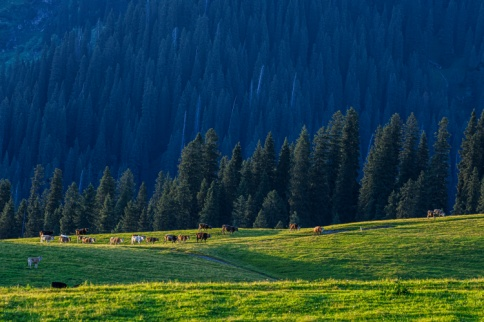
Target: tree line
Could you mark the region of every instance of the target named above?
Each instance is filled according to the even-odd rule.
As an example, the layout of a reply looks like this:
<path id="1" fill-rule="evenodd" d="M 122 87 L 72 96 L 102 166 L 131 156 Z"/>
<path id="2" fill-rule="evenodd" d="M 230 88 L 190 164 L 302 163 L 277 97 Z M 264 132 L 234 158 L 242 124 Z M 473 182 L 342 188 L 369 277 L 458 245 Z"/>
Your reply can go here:
<path id="1" fill-rule="evenodd" d="M 453 166 L 464 123 L 474 106 L 484 106 L 482 57 L 484 52 L 484 3 L 479 1 L 433 0 L 406 1 L 400 0 L 374 1 L 281 0 L 231 1 L 213 0 L 179 1 L 74 0 L 42 2 L 47 16 L 37 38 L 26 44 L 16 43 L 18 52 L 7 62 L 0 65 L 0 178 L 10 179 L 18 200 L 29 195 L 31 170 L 40 163 L 49 174 L 60 168 L 66 182 L 76 181 L 83 191 L 89 182 L 98 182 L 107 163 L 117 179 L 128 167 L 136 178 L 153 187 L 159 170 L 175 175 L 182 147 L 198 133 L 214 128 L 219 138 L 219 150 L 228 156 L 238 141 L 244 151 L 254 151 L 259 139 L 271 131 L 279 148 L 285 138 L 295 141 L 304 123 L 310 133 L 315 133 L 338 109 L 353 106 L 360 115 L 360 138 L 362 154 L 366 155 L 376 128 L 396 113 L 406 117 L 414 112 L 422 128 L 431 134 L 438 129 L 437 120 L 447 117 L 454 121 L 448 125 L 454 142 L 450 160 Z M 36 27 L 26 17 L 8 32 L 13 44 L 19 32 Z M 457 178 L 453 172 L 451 188 L 456 187 Z"/>
<path id="2" fill-rule="evenodd" d="M 133 173 L 128 167 L 117 180 L 113 177 L 110 168 L 106 167 L 97 187 L 90 183 L 84 190 L 75 182 L 64 188 L 62 171 L 56 168 L 48 183 L 45 182 L 45 168 L 41 165 L 36 166 L 32 177 L 29 197 L 15 205 L 11 183 L 6 179 L 0 180 L 0 238 L 37 236 L 42 229 L 69 234 L 79 227 L 88 227 L 94 233 L 186 229 L 196 227 L 199 222 L 209 223 L 213 226 L 229 224 L 241 227 L 280 228 L 287 227 L 291 221 L 304 227 L 367 220 L 418 217 L 425 216 L 427 209 L 441 208 L 448 211 L 449 157 L 450 151 L 448 121 L 445 117 L 439 122 L 433 146 L 429 147 L 427 135 L 420 128 L 416 117 L 412 114 L 404 121 L 395 113 L 387 123 L 376 130 L 363 169 L 359 167 L 360 152 L 359 117 L 355 109 L 351 108 L 344 113 L 336 111 L 328 124 L 320 128 L 312 137 L 304 126 L 295 142 L 284 141 L 280 148 L 276 149 L 272 133 L 268 133 L 263 144 L 259 141 L 251 156 L 244 159 L 241 144 L 235 145 L 230 156 L 220 154 L 216 130 L 210 129 L 203 135 L 199 134 L 182 149 L 176 178 L 160 170 L 151 196 L 145 183 L 137 184 Z M 459 179 L 453 213 L 458 214 L 484 212 L 484 150 L 484 111 L 479 118 L 472 112 L 460 150 Z"/>

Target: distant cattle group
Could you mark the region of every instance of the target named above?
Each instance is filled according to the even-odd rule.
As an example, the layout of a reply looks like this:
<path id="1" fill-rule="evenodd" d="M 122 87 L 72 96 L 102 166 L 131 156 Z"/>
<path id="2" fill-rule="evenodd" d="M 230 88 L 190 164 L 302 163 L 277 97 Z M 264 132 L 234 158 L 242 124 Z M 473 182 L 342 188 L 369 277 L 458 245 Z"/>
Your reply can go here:
<path id="1" fill-rule="evenodd" d="M 443 209 L 435 209 L 433 210 L 428 210 L 427 213 L 427 218 L 444 217 L 445 215 Z"/>

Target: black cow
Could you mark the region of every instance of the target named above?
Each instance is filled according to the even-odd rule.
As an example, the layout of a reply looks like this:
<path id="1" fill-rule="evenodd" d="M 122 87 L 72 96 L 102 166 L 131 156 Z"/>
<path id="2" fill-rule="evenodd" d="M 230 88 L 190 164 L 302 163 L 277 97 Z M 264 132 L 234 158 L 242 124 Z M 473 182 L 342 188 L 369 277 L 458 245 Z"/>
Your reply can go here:
<path id="1" fill-rule="evenodd" d="M 153 244 L 158 241 L 159 241 L 159 238 L 153 237 L 147 237 L 146 240 L 147 243 L 153 243 Z"/>
<path id="2" fill-rule="evenodd" d="M 177 236 L 173 235 L 165 235 L 164 238 L 164 242 L 172 241 L 170 242 L 175 243 L 177 240 Z"/>

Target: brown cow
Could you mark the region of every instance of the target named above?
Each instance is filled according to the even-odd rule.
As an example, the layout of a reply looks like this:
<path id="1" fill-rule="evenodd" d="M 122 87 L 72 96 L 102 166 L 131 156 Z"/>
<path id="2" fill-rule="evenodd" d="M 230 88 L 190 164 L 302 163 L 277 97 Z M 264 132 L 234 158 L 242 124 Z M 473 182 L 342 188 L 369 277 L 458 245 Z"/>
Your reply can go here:
<path id="1" fill-rule="evenodd" d="M 147 237 L 146 240 L 147 243 L 151 243 L 153 244 L 158 241 L 159 241 L 159 238 L 153 237 Z"/>
<path id="2" fill-rule="evenodd" d="M 190 239 L 190 236 L 186 235 L 179 235 L 177 239 L 179 243 L 180 242 L 185 242 Z"/>
<path id="3" fill-rule="evenodd" d="M 434 213 L 432 210 L 428 210 L 427 213 L 427 218 L 431 218 L 431 217 L 435 218 Z"/>
<path id="4" fill-rule="evenodd" d="M 95 243 L 95 238 L 87 237 L 89 236 L 86 236 L 82 237 L 82 243 L 87 243 L 92 244 L 90 243 Z"/>
<path id="5" fill-rule="evenodd" d="M 206 243 L 207 239 L 211 237 L 211 235 L 207 233 L 203 232 L 200 232 L 196 234 L 197 242 L 198 244 L 198 240 L 202 240 L 203 241 L 204 239 Z"/>
<path id="6" fill-rule="evenodd" d="M 290 231 L 299 230 L 300 230 L 301 227 L 297 224 L 295 223 L 291 223 L 290 226 Z"/>
<path id="7" fill-rule="evenodd" d="M 76 231 L 76 235 L 86 235 L 88 232 L 88 228 L 80 228 L 82 229 L 78 229 L 74 230 Z"/>
<path id="8" fill-rule="evenodd" d="M 44 235 L 52 235 L 54 234 L 53 231 L 40 231 L 39 234 L 40 238 L 41 237 Z"/>
<path id="9" fill-rule="evenodd" d="M 317 226 L 313 229 L 314 233 L 314 234 L 319 235 L 321 235 L 323 230 L 325 229 L 321 226 Z"/>
<path id="10" fill-rule="evenodd" d="M 205 230 L 213 228 L 209 225 L 204 223 L 199 223 L 199 227 L 198 229 L 199 231 L 201 230 Z"/>
<path id="11" fill-rule="evenodd" d="M 110 240 L 110 245 L 116 245 L 124 242 L 124 239 L 123 239 L 119 237 L 111 237 Z"/>
<path id="12" fill-rule="evenodd" d="M 164 238 L 164 242 L 168 242 L 169 241 L 173 243 L 175 243 L 177 241 L 178 237 L 174 235 L 172 235 L 168 234 L 170 235 L 165 235 Z"/>

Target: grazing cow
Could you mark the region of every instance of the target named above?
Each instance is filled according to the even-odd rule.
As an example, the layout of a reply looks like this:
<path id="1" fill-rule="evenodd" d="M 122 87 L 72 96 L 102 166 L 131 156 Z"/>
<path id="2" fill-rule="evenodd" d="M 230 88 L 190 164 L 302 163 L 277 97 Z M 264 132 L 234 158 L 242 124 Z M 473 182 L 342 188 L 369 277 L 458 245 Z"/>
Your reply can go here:
<path id="1" fill-rule="evenodd" d="M 79 229 L 76 229 L 76 235 L 86 235 L 88 232 L 88 228 L 83 228 Z"/>
<path id="2" fill-rule="evenodd" d="M 82 243 L 89 243 L 87 244 L 95 243 L 95 238 L 87 237 L 89 236 L 85 236 L 83 237 L 82 238 Z"/>
<path id="3" fill-rule="evenodd" d="M 28 257 L 28 265 L 30 269 L 32 266 L 33 263 L 34 265 L 35 266 L 33 267 L 38 268 L 38 264 L 42 259 L 41 255 L 40 257 Z"/>
<path id="4" fill-rule="evenodd" d="M 301 227 L 299 227 L 301 226 L 295 223 L 291 223 L 290 226 L 290 231 L 300 230 Z"/>
<path id="5" fill-rule="evenodd" d="M 226 234 L 224 233 L 228 232 L 232 234 L 236 231 L 238 231 L 238 227 L 227 225 L 223 225 L 222 228 L 222 234 Z"/>
<path id="6" fill-rule="evenodd" d="M 427 213 L 427 218 L 429 218 L 434 217 L 435 219 L 434 214 L 432 210 L 428 210 Z"/>
<path id="7" fill-rule="evenodd" d="M 71 241 L 71 237 L 70 237 L 66 235 L 60 235 L 59 242 L 62 243 L 67 243 Z"/>
<path id="8" fill-rule="evenodd" d="M 136 241 L 139 244 L 146 239 L 146 236 L 136 235 L 132 235 L 131 242 L 132 246 Z"/>
<path id="9" fill-rule="evenodd" d="M 44 241 L 48 243 L 49 243 L 49 242 L 54 240 L 54 236 L 48 235 L 42 235 L 40 238 L 40 242 L 44 242 Z"/>
<path id="10" fill-rule="evenodd" d="M 158 241 L 159 241 L 159 238 L 153 237 L 147 237 L 146 240 L 147 243 L 151 243 L 153 244 Z"/>
<path id="11" fill-rule="evenodd" d="M 190 236 L 186 235 L 180 235 L 177 237 L 177 241 L 180 242 L 185 242 L 190 239 Z"/>
<path id="12" fill-rule="evenodd" d="M 39 234 L 40 237 L 44 235 L 52 235 L 54 234 L 53 231 L 40 231 Z"/>
<path id="13" fill-rule="evenodd" d="M 442 210 L 444 209 L 435 209 L 433 210 L 434 216 L 435 217 L 444 217 L 445 215 L 444 211 Z"/>
<path id="14" fill-rule="evenodd" d="M 110 245 L 116 245 L 124 242 L 124 239 L 123 239 L 119 237 L 111 237 L 110 240 Z"/>
<path id="15" fill-rule="evenodd" d="M 213 228 L 209 225 L 204 223 L 199 223 L 199 227 L 198 229 L 199 231 L 201 230 L 205 230 Z"/>
<path id="16" fill-rule="evenodd" d="M 197 242 L 198 244 L 198 240 L 202 240 L 203 241 L 204 239 L 205 243 L 209 237 L 210 239 L 211 235 L 209 234 L 204 232 L 200 232 L 196 234 Z"/>
<path id="17" fill-rule="evenodd" d="M 51 285 L 52 288 L 67 288 L 67 284 L 62 282 L 52 282 Z"/>
<path id="18" fill-rule="evenodd" d="M 321 235 L 323 230 L 325 229 L 321 226 L 317 226 L 313 229 L 314 233 L 314 234 L 319 235 Z"/>
<path id="19" fill-rule="evenodd" d="M 169 241 L 173 243 L 175 243 L 177 241 L 178 237 L 174 235 L 169 234 L 164 236 L 164 242 L 169 242 Z"/>

